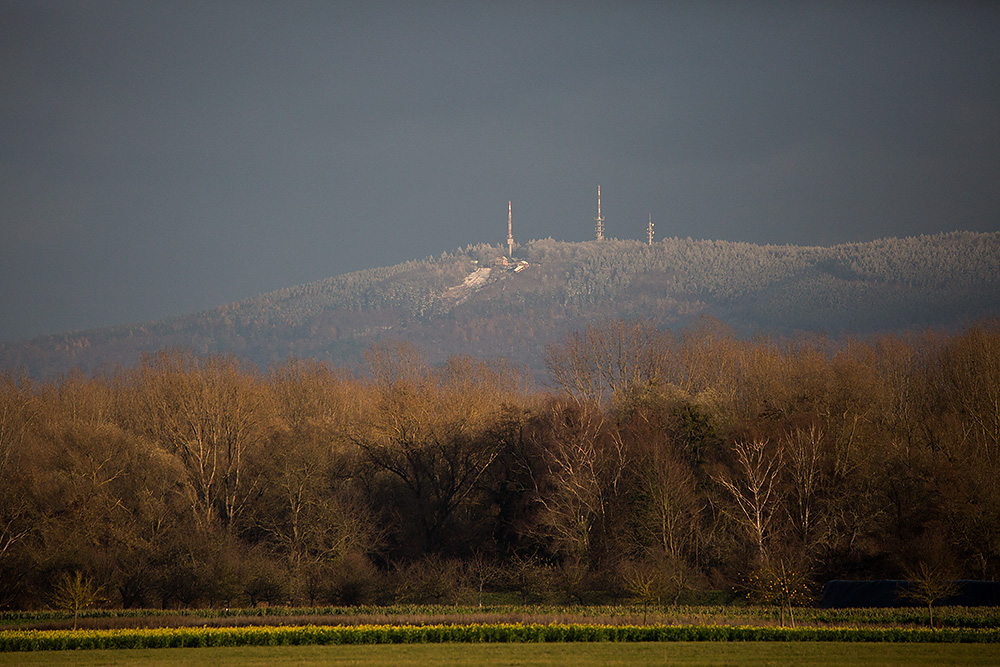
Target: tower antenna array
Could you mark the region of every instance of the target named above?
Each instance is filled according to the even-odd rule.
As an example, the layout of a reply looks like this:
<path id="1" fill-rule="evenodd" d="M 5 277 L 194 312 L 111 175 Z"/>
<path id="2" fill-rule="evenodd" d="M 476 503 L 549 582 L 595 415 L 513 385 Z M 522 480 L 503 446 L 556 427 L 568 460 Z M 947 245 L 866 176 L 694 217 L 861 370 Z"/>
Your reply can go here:
<path id="1" fill-rule="evenodd" d="M 649 215 L 649 220 L 647 229 L 648 235 L 648 245 L 652 247 L 653 241 L 653 224 L 651 220 L 651 212 Z"/>
<path id="2" fill-rule="evenodd" d="M 599 241 L 603 240 L 604 232 L 604 219 L 601 213 L 601 203 L 600 186 L 598 186 L 598 214 L 595 223 L 596 239 Z"/>
<path id="3" fill-rule="evenodd" d="M 508 249 L 508 258 L 512 260 L 512 250 L 514 242 L 512 232 L 512 220 L 511 207 L 511 203 L 509 200 L 508 205 L 508 235 L 507 239 Z"/>

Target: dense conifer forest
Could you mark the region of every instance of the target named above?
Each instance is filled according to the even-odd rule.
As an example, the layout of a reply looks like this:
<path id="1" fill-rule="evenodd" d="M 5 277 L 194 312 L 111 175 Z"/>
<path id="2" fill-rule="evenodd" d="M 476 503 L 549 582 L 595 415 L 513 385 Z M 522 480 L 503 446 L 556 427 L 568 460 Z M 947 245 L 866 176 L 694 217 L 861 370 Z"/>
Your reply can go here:
<path id="1" fill-rule="evenodd" d="M 806 591 L 831 578 L 901 577 L 920 568 L 946 578 L 996 579 L 1000 568 L 1000 323 L 990 318 L 955 331 L 832 337 L 816 334 L 747 337 L 708 317 L 688 327 L 669 329 L 643 319 L 610 319 L 563 335 L 543 351 L 549 389 L 543 389 L 507 361 L 455 356 L 433 364 L 409 343 L 377 343 L 367 348 L 363 373 L 318 361 L 289 360 L 261 370 L 232 355 L 173 350 L 147 354 L 134 366 L 41 380 L 11 371 L 0 376 L 0 608 L 37 608 L 51 603 L 54 583 L 64 574 L 83 573 L 111 607 L 474 601 L 483 591 L 519 600 L 602 601 L 642 594 L 669 602 L 781 581 Z M 831 272 L 871 275 L 888 270 L 904 281 L 907 263 L 880 269 L 864 247 L 845 253 Z M 616 267 L 563 280 L 578 300 L 615 287 Z M 779 283 L 785 273 L 763 259 L 746 262 Z M 744 278 L 712 287 L 730 295 L 748 289 Z M 536 253 L 577 251 L 562 245 L 541 243 Z M 744 251 L 763 258 L 771 251 L 748 246 Z M 664 272 L 664 281 L 689 279 Z"/>
<path id="2" fill-rule="evenodd" d="M 202 354 L 235 355 L 264 369 L 292 357 L 315 359 L 363 371 L 365 350 L 371 345 L 404 340 L 421 348 L 434 365 L 456 354 L 485 358 L 500 357 L 542 376 L 545 346 L 594 321 L 645 318 L 663 327 L 684 328 L 706 315 L 723 321 L 741 335 L 819 333 L 835 336 L 896 333 L 933 327 L 954 332 L 981 318 L 1000 315 L 1000 233 L 959 232 L 826 247 L 774 246 L 718 241 L 667 238 L 650 245 L 636 241 L 614 240 L 568 243 L 545 238 L 514 247 L 514 261 L 527 263 L 521 271 L 495 265 L 508 248 L 482 244 L 392 266 L 355 272 L 257 296 L 210 311 L 158 321 L 0 343 L 0 369 L 21 370 L 36 378 L 55 378 L 74 368 L 89 371 L 135 364 L 142 354 L 181 345 Z M 473 275 L 482 276 L 479 282 L 465 283 Z"/>

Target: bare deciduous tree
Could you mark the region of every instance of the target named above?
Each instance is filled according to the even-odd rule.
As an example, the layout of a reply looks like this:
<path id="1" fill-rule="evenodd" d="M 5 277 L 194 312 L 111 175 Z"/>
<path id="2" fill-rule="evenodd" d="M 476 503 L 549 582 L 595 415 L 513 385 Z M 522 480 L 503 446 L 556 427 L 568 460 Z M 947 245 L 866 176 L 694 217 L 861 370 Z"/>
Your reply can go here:
<path id="1" fill-rule="evenodd" d="M 260 390 L 256 377 L 231 358 L 215 357 L 202 358 L 182 352 L 164 352 L 145 359 L 134 375 L 131 388 L 137 402 L 135 428 L 181 459 L 187 471 L 195 512 L 204 528 L 218 520 L 231 531 L 258 484 L 252 461 L 264 441 L 265 426 L 269 418 L 266 395 Z"/>
<path id="2" fill-rule="evenodd" d="M 506 445 L 504 429 L 497 427 L 504 416 L 504 406 L 516 392 L 519 380 L 508 366 L 474 361 L 466 358 L 453 358 L 441 369 L 428 369 L 408 348 L 395 350 L 378 348 L 370 353 L 369 364 L 378 383 L 371 387 L 364 417 L 347 436 L 364 452 L 364 457 L 375 469 L 400 483 L 408 496 L 407 504 L 426 548 L 432 551 L 440 548 L 448 525 L 461 507 L 478 491 L 480 481 Z"/>
<path id="3" fill-rule="evenodd" d="M 783 449 L 788 462 L 787 467 L 791 484 L 791 492 L 788 503 L 788 511 L 798 538 L 807 552 L 824 540 L 826 528 L 824 518 L 821 513 L 821 494 L 824 478 L 822 463 L 822 452 L 823 432 L 811 426 L 808 430 L 798 429 L 786 435 L 782 442 Z"/>
<path id="4" fill-rule="evenodd" d="M 772 523 L 779 510 L 780 500 L 777 487 L 783 464 L 781 450 L 769 451 L 767 440 L 754 440 L 750 442 L 743 441 L 735 443 L 736 468 L 734 472 L 716 474 L 715 479 L 728 493 L 735 505 L 729 512 L 733 519 L 744 529 L 755 545 L 759 558 L 767 561 L 767 543 Z"/>
<path id="5" fill-rule="evenodd" d="M 929 625 L 933 627 L 933 604 L 954 595 L 958 592 L 957 584 L 941 569 L 932 567 L 921 561 L 916 567 L 907 569 L 906 574 L 908 587 L 902 593 L 904 597 L 928 607 Z"/>
<path id="6" fill-rule="evenodd" d="M 601 545 L 596 540 L 607 533 L 608 507 L 613 486 L 626 466 L 623 449 L 609 445 L 614 437 L 605 432 L 604 414 L 595 407 L 566 405 L 557 402 L 548 406 L 541 430 L 533 434 L 541 464 L 540 477 L 535 480 L 536 500 L 540 508 L 536 531 L 550 541 L 562 555 L 570 560 L 588 565 L 592 565 Z"/>
<path id="7" fill-rule="evenodd" d="M 666 351 L 670 344 L 670 336 L 651 323 L 639 321 L 617 321 L 598 326 L 587 326 L 582 333 L 571 333 L 565 342 L 548 348 L 546 356 L 546 367 L 556 385 L 568 396 L 580 403 L 602 405 L 608 400 L 617 403 L 624 402 L 637 387 L 661 385 L 664 379 Z"/>
<path id="8" fill-rule="evenodd" d="M 10 549 L 30 535 L 33 529 L 29 501 L 22 486 L 26 480 L 23 466 L 27 462 L 26 441 L 28 434 L 38 418 L 38 407 L 32 382 L 26 378 L 18 378 L 5 374 L 0 376 L 0 564 Z"/>
<path id="9" fill-rule="evenodd" d="M 102 600 L 100 587 L 94 584 L 93 580 L 78 570 L 72 574 L 64 573 L 56 584 L 52 597 L 52 603 L 58 608 L 73 612 L 73 630 L 77 629 L 78 618 L 81 611 Z"/>

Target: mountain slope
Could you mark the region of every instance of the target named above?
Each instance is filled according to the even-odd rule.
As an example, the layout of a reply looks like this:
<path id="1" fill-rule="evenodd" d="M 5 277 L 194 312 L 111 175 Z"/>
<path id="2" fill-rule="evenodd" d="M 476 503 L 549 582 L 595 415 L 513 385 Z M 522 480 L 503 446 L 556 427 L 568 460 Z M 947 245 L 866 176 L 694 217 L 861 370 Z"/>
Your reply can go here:
<path id="1" fill-rule="evenodd" d="M 0 369 L 20 368 L 35 376 L 51 376 L 78 367 L 88 371 L 106 365 L 133 363 L 140 353 L 171 346 L 183 346 L 205 353 L 234 353 L 262 366 L 294 356 L 313 357 L 351 366 L 359 362 L 367 345 L 391 339 L 410 341 L 423 348 L 433 362 L 452 354 L 503 356 L 530 368 L 541 369 L 545 344 L 595 319 L 645 317 L 665 327 L 677 327 L 702 314 L 716 317 L 742 333 L 815 331 L 860 334 L 931 327 L 956 328 L 976 319 L 1000 314 L 1000 233 L 956 233 L 824 247 L 776 246 L 669 238 L 651 246 L 633 241 L 567 243 L 541 239 L 517 248 L 513 263 L 503 267 L 501 246 L 480 245 L 426 259 L 352 273 L 262 295 L 205 312 L 149 323 L 52 336 L 0 345 Z"/>

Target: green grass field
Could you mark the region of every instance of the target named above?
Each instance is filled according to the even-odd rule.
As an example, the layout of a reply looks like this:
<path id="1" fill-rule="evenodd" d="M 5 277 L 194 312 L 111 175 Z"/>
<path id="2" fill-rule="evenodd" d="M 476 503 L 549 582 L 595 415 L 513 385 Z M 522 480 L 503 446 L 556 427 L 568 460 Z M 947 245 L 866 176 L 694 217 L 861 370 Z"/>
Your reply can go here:
<path id="1" fill-rule="evenodd" d="M 849 665 L 1000 665 L 1000 644 L 912 644 L 800 643 L 672 642 L 640 644 L 629 643 L 497 644 L 440 644 L 341 646 L 302 646 L 73 651 L 54 651 L 0 654 L 0 665 L 81 667 L 138 665 L 161 666 L 188 665 L 212 667 L 247 666 L 275 667 L 321 664 L 405 667 L 411 665 L 572 665 L 576 667 L 595 665 Z"/>

